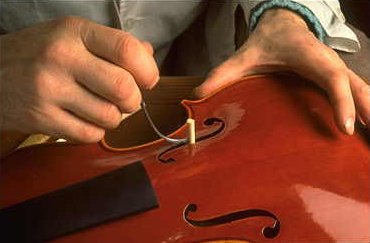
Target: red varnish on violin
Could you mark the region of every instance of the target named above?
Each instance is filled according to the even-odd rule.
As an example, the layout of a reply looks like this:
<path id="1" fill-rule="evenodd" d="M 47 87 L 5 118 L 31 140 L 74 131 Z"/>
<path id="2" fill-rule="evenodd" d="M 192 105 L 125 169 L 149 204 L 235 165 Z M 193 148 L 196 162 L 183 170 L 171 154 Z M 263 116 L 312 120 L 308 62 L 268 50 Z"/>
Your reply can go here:
<path id="1" fill-rule="evenodd" d="M 160 206 L 142 213 L 121 218 L 63 236 L 53 240 L 64 242 L 178 242 L 346 242 L 370 242 L 370 170 L 369 135 L 358 129 L 353 136 L 343 135 L 335 125 L 331 107 L 324 94 L 310 83 L 294 75 L 282 75 L 250 77 L 230 85 L 199 101 L 182 101 L 189 117 L 196 120 L 197 143 L 194 147 L 184 144 L 173 145 L 161 140 L 129 148 L 120 148 L 118 139 L 125 140 L 124 136 L 107 137 L 101 144 L 79 145 L 51 145 L 35 146 L 17 151 L 4 159 L 1 164 L 0 185 L 0 208 L 5 208 L 35 197 L 114 170 L 138 161 L 142 162 L 148 174 Z M 181 138 L 186 136 L 185 124 L 169 136 Z"/>

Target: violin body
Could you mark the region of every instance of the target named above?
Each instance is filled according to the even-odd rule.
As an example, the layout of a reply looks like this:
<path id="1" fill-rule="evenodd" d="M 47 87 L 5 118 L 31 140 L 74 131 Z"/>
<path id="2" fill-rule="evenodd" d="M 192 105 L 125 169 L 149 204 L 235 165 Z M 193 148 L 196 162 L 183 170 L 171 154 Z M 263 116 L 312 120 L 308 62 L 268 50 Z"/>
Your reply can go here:
<path id="1" fill-rule="evenodd" d="M 252 76 L 231 85 L 202 100 L 181 102 L 189 116 L 196 120 L 197 142 L 195 146 L 169 144 L 162 140 L 133 148 L 113 148 L 114 141 L 107 139 L 102 144 L 77 145 L 53 144 L 22 149 L 8 156 L 1 162 L 0 181 L 0 206 L 3 208 L 108 172 L 137 161 L 142 161 L 150 178 L 158 199 L 159 207 L 143 213 L 119 219 L 56 239 L 62 242 L 99 242 L 103 240 L 109 242 L 203 242 L 229 240 L 249 242 L 370 242 L 370 156 L 368 136 L 358 131 L 351 137 L 340 133 L 334 122 L 331 107 L 323 93 L 308 82 L 294 75 Z M 171 137 L 186 137 L 186 127 L 182 126 Z"/>

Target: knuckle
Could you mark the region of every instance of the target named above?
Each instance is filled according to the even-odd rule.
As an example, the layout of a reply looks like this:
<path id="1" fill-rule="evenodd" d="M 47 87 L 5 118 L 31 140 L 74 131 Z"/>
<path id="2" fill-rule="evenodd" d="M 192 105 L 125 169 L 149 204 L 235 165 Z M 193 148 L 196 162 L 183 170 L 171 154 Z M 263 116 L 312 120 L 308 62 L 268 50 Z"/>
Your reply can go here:
<path id="1" fill-rule="evenodd" d="M 100 141 L 104 136 L 104 130 L 96 127 L 88 126 L 81 126 L 81 127 L 76 134 L 73 134 L 72 137 L 73 139 L 83 143 L 92 143 Z"/>
<path id="2" fill-rule="evenodd" d="M 346 69 L 342 67 L 340 65 L 335 67 L 334 67 L 328 71 L 328 77 L 335 82 L 340 82 L 347 78 L 347 74 Z"/>
<path id="3" fill-rule="evenodd" d="M 59 67 L 65 67 L 69 66 L 74 65 L 79 61 L 80 57 L 80 50 L 78 47 L 68 40 L 63 38 L 58 37 L 51 40 L 40 50 L 40 54 L 38 58 L 43 65 L 50 66 L 50 64 L 55 64 Z"/>
<path id="4" fill-rule="evenodd" d="M 139 92 L 133 92 L 132 94 L 126 98 L 122 104 L 121 102 L 121 111 L 124 113 L 130 113 L 135 111 L 139 109 L 141 100 L 141 96 Z"/>
<path id="5" fill-rule="evenodd" d="M 65 64 L 66 61 L 70 60 L 69 56 L 75 59 L 79 56 L 80 49 L 77 40 L 81 37 L 77 34 L 80 32 L 81 26 L 88 21 L 78 17 L 70 16 L 54 20 L 52 32 L 47 39 L 44 44 L 40 51 L 40 60 L 47 64 L 51 61 L 58 64 Z"/>
<path id="6" fill-rule="evenodd" d="M 131 93 L 133 89 L 133 88 L 129 83 L 127 79 L 127 77 L 120 76 L 116 76 L 118 77 L 113 78 L 112 91 L 113 98 L 116 102 L 120 102 L 125 99 L 125 97 Z"/>
<path id="7" fill-rule="evenodd" d="M 56 83 L 54 79 L 48 72 L 40 71 L 36 73 L 35 74 L 33 78 L 33 84 L 34 88 L 33 92 L 34 98 L 39 100 L 41 102 L 47 100 L 53 99 L 58 93 L 59 91 L 60 90 L 55 88 L 58 86 L 57 81 Z"/>
<path id="8" fill-rule="evenodd" d="M 126 81 L 122 76 L 118 76 L 113 78 L 113 85 L 114 91 L 119 92 L 120 92 L 126 89 L 127 88 Z"/>
<path id="9" fill-rule="evenodd" d="M 366 96 L 370 96 L 370 85 L 365 84 L 361 86 L 360 90 L 360 94 Z"/>
<path id="10" fill-rule="evenodd" d="M 119 37 L 117 41 L 116 46 L 117 53 L 119 53 L 119 60 L 122 62 L 124 62 L 124 58 L 128 56 L 131 56 L 131 53 L 136 51 L 140 46 L 141 45 L 140 43 L 135 37 L 128 33 L 119 33 L 120 36 Z"/>
<path id="11" fill-rule="evenodd" d="M 42 51 L 41 54 L 42 59 L 47 63 L 51 62 L 50 61 L 54 62 L 58 62 L 58 60 L 60 60 L 64 57 L 68 56 L 70 52 L 68 49 L 68 44 L 61 40 L 53 40 L 52 42 L 48 43 L 49 44 L 45 46 Z"/>
<path id="12" fill-rule="evenodd" d="M 50 78 L 47 72 L 37 69 L 38 70 L 34 70 L 34 72 L 31 78 L 32 78 L 33 82 L 34 82 L 36 87 L 38 91 L 40 87 L 42 90 L 42 86 L 44 85 L 48 85 Z"/>
<path id="13" fill-rule="evenodd" d="M 141 101 L 141 96 L 139 92 L 135 93 L 132 94 L 129 100 L 127 110 L 129 112 L 133 112 L 139 109 Z"/>
<path id="14" fill-rule="evenodd" d="M 141 42 L 144 47 L 149 54 L 153 55 L 154 51 L 153 47 L 150 42 L 144 41 Z"/>
<path id="15" fill-rule="evenodd" d="M 115 105 L 111 104 L 108 104 L 103 110 L 101 119 L 105 127 L 110 128 L 114 128 L 118 126 L 120 122 L 121 115 L 118 109 Z"/>
<path id="16" fill-rule="evenodd" d="M 214 68 L 209 74 L 208 78 L 218 77 L 226 75 L 229 69 L 230 65 L 229 63 L 223 63 L 225 64 L 221 64 L 221 66 Z"/>
<path id="17" fill-rule="evenodd" d="M 69 28 L 73 29 L 78 28 L 80 27 L 82 23 L 86 22 L 86 20 L 80 17 L 74 16 L 64 16 L 55 20 L 54 21 L 55 26 L 61 28 Z"/>
<path id="18" fill-rule="evenodd" d="M 346 72 L 343 68 L 339 67 L 328 71 L 327 76 L 328 77 L 327 84 L 326 84 L 328 89 L 331 90 L 336 89 L 334 88 L 338 85 L 344 84 L 342 83 L 345 82 L 349 83 L 349 80 L 347 76 Z"/>
<path id="19" fill-rule="evenodd" d="M 135 81 L 131 76 L 127 75 L 120 75 L 113 79 L 112 94 L 112 98 L 114 103 L 118 105 L 125 110 L 129 107 L 131 106 L 129 105 L 127 106 L 128 103 L 131 103 L 130 100 L 133 99 L 132 96 L 140 96 L 140 93 Z"/>
<path id="20" fill-rule="evenodd" d="M 140 104 L 141 99 L 141 95 L 132 77 L 120 75 L 113 79 L 111 88 L 112 90 L 110 96 L 111 96 L 110 100 L 120 108 L 118 109 L 122 112 L 132 112 L 137 110 Z M 106 116 L 113 117 L 114 115 L 113 119 L 115 126 L 119 125 L 120 120 L 118 121 L 115 113 L 114 109 L 117 109 L 116 106 L 112 105 L 114 108 L 111 107 L 112 111 L 106 111 L 112 113 Z"/>
<path id="21" fill-rule="evenodd" d="M 140 87 L 144 89 L 151 89 L 156 85 L 159 80 L 159 71 L 154 61 L 150 60 L 149 56 L 144 58 L 143 58 L 141 63 L 136 63 L 136 66 L 142 65 L 142 69 L 140 70 L 136 69 L 133 73 L 133 75 L 135 78 L 134 82 Z"/>

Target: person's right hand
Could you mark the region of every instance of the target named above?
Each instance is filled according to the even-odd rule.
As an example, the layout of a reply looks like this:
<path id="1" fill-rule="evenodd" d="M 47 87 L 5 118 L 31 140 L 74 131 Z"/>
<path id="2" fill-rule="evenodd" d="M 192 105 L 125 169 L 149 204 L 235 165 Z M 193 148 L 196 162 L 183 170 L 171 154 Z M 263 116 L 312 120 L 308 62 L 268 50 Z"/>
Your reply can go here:
<path id="1" fill-rule="evenodd" d="M 133 112 L 139 108 L 141 100 L 140 88 L 152 88 L 159 79 L 159 73 L 150 44 L 140 41 L 128 33 L 107 27 L 76 17 L 68 17 L 39 24 L 21 31 L 1 36 L 0 69 L 0 82 L 1 114 L 0 127 L 1 131 L 16 130 L 31 133 L 41 133 L 80 142 L 94 142 L 100 140 L 104 135 L 104 129 L 117 127 L 121 120 L 121 113 Z"/>

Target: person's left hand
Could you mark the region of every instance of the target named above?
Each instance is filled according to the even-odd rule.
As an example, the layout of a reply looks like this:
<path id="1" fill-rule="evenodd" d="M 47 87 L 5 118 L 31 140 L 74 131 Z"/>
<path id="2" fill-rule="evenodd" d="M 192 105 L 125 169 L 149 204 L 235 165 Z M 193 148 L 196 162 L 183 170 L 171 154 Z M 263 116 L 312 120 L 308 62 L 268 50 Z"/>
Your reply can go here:
<path id="1" fill-rule="evenodd" d="M 353 134 L 356 115 L 369 126 L 370 124 L 370 86 L 345 65 L 336 52 L 319 41 L 308 28 L 306 24 L 301 17 L 290 11 L 281 9 L 275 9 L 273 10 L 268 10 L 261 18 L 256 28 L 244 45 L 231 57 L 211 72 L 206 80 L 203 84 L 196 88 L 195 93 L 197 97 L 203 97 L 222 86 L 248 75 L 279 71 L 293 71 L 308 79 L 312 80 L 327 92 L 334 109 L 336 121 L 339 128 L 346 134 Z"/>

